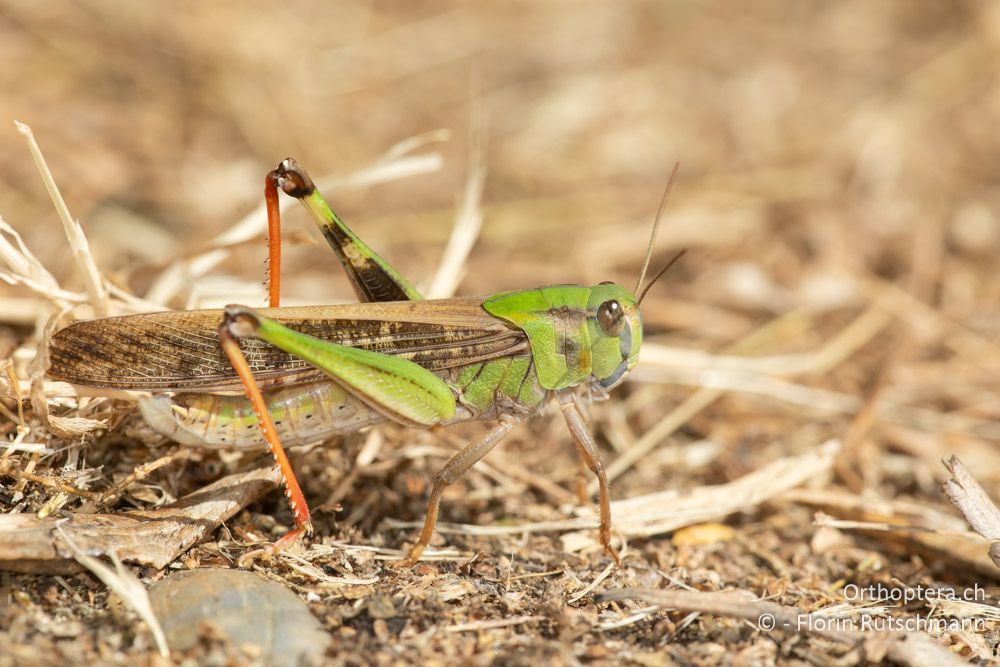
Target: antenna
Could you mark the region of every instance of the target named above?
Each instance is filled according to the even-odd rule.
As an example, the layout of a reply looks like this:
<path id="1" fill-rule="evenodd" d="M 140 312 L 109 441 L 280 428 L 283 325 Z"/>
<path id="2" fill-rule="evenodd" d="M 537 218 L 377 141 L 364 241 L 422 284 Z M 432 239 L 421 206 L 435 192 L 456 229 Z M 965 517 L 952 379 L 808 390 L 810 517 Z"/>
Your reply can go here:
<path id="1" fill-rule="evenodd" d="M 661 277 L 686 253 L 686 249 L 682 249 L 660 270 L 657 273 L 642 290 L 637 299 L 636 304 L 639 305 L 649 290 L 657 280 Z"/>
<path id="2" fill-rule="evenodd" d="M 638 293 L 646 274 L 650 262 L 655 240 L 661 220 L 662 214 L 678 172 L 680 163 L 676 161 L 662 196 L 657 212 L 646 253 L 634 293 Z M 650 286 L 664 272 L 662 271 L 651 281 Z M 667 265 L 667 269 L 679 256 L 679 255 Z"/>

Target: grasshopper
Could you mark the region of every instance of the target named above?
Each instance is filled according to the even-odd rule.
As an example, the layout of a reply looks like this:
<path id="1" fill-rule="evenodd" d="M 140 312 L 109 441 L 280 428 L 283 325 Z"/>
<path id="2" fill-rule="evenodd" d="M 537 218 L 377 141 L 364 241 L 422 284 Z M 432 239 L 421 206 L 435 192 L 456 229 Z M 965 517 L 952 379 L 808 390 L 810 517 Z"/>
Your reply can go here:
<path id="1" fill-rule="evenodd" d="M 442 492 L 499 443 L 515 425 L 541 410 L 548 400 L 557 400 L 582 461 L 599 481 L 600 543 L 613 560 L 621 562 L 611 547 L 610 492 L 600 455 L 584 417 L 585 400 L 605 397 L 636 364 L 642 339 L 641 298 L 613 282 L 594 286 L 556 285 L 475 298 L 424 300 L 414 286 L 348 228 L 320 194 L 305 171 L 289 157 L 266 176 L 265 194 L 269 223 L 269 308 L 256 310 L 233 304 L 222 310 L 169 311 L 76 322 L 58 332 L 52 339 L 50 376 L 95 388 L 124 388 L 151 393 L 140 401 L 140 410 L 151 428 L 183 444 L 247 447 L 267 444 L 280 470 L 296 526 L 275 545 L 279 549 L 312 530 L 309 509 L 282 445 L 304 444 L 386 421 L 424 429 L 469 420 L 495 420 L 492 430 L 453 455 L 437 473 L 430 492 L 422 531 L 403 563 L 414 564 L 433 537 Z M 280 308 L 280 239 L 279 190 L 303 203 L 340 259 L 361 304 Z M 648 268 L 652 238 L 642 273 Z"/>

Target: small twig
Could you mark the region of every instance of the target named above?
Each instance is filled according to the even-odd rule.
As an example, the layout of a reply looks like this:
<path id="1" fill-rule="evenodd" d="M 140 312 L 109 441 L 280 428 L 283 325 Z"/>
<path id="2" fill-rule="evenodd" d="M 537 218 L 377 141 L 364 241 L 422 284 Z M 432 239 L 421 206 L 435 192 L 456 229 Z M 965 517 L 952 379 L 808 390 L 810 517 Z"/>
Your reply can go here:
<path id="1" fill-rule="evenodd" d="M 820 512 L 813 518 L 813 525 L 817 527 L 826 527 L 841 530 L 860 530 L 877 532 L 927 534 L 938 536 L 946 536 L 964 540 L 970 540 L 981 541 L 978 535 L 970 531 L 962 532 L 944 530 L 919 526 L 900 525 L 883 522 L 863 521 L 836 519 Z"/>
<path id="2" fill-rule="evenodd" d="M 617 566 L 614 562 L 610 562 L 605 568 L 590 584 L 566 600 L 567 604 L 572 604 L 578 601 L 593 591 L 600 583 L 606 579 Z"/>
<path id="3" fill-rule="evenodd" d="M 988 553 L 993 563 L 1000 567 L 1000 511 L 982 487 L 967 470 L 962 462 L 955 455 L 942 462 L 952 476 L 942 487 L 949 499 L 966 519 L 971 527 L 990 542 Z"/>
<path id="4" fill-rule="evenodd" d="M 0 474 L 13 476 L 20 480 L 33 483 L 52 488 L 62 493 L 77 496 L 93 501 L 97 501 L 101 498 L 101 493 L 81 489 L 57 478 L 19 470 L 11 470 L 9 466 L 4 466 L 4 468 L 0 468 Z"/>
<path id="5" fill-rule="evenodd" d="M 539 578 L 558 575 L 566 571 L 561 568 L 557 569 L 549 570 L 541 572 L 534 572 L 524 573 L 507 577 L 508 582 L 530 579 L 535 578 Z"/>
<path id="6" fill-rule="evenodd" d="M 131 485 L 144 479 L 157 469 L 191 457 L 193 453 L 190 448 L 181 448 L 173 452 L 150 462 L 139 465 L 131 473 L 108 489 L 99 494 L 97 501 L 99 505 L 107 505 L 112 502 Z"/>
<path id="7" fill-rule="evenodd" d="M 372 577 L 362 578 L 356 577 L 334 576 L 327 574 L 304 557 L 284 551 L 279 554 L 282 561 L 292 569 L 303 575 L 325 584 L 336 585 L 350 585 L 354 586 L 373 585 L 379 581 L 379 577 Z"/>
<path id="8" fill-rule="evenodd" d="M 615 621 L 603 623 L 598 627 L 605 631 L 618 629 L 638 623 L 661 611 L 659 605 L 651 605 L 637 610 L 628 616 Z M 698 614 L 692 614 L 693 618 Z"/>
<path id="9" fill-rule="evenodd" d="M 503 628 L 526 623 L 537 622 L 546 620 L 546 616 L 531 615 L 533 616 L 523 616 L 508 618 L 465 623 L 449 626 L 444 629 L 448 632 L 453 633 L 461 632 L 485 630 Z"/>
<path id="10" fill-rule="evenodd" d="M 44 454 L 46 455 L 54 453 L 54 450 L 41 443 L 27 442 L 13 442 L 7 443 L 0 440 L 0 449 L 4 450 L 4 457 L 11 453 L 18 452 L 36 454 Z M 0 427 L 0 433 L 5 434 L 7 425 Z M 12 421 L 10 426 L 14 425 Z"/>

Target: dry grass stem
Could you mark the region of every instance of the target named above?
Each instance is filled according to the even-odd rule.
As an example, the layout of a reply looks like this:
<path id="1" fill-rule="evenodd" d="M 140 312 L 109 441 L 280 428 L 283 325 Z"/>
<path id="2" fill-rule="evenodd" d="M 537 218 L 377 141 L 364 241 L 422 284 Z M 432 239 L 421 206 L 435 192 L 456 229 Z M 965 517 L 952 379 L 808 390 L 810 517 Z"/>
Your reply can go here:
<path id="1" fill-rule="evenodd" d="M 164 658 L 169 658 L 170 653 L 164 632 L 153 610 L 145 587 L 140 580 L 125 567 L 114 551 L 108 552 L 114 566 L 113 570 L 97 559 L 85 553 L 63 529 L 61 524 L 56 523 L 55 530 L 70 549 L 73 558 L 101 580 L 110 589 L 116 593 L 123 602 L 133 609 L 146 624 L 153 636 L 160 655 Z"/>
<path id="2" fill-rule="evenodd" d="M 549 619 L 545 616 L 520 616 L 510 618 L 457 624 L 445 627 L 445 632 L 478 632 L 495 629 L 515 626 L 529 623 L 542 622 Z"/>
<path id="3" fill-rule="evenodd" d="M 456 215 L 455 224 L 436 272 L 426 292 L 428 298 L 445 298 L 454 296 L 464 273 L 466 260 L 477 240 L 482 226 L 484 215 L 482 200 L 487 175 L 485 137 L 486 128 L 475 128 L 469 160 L 469 171 L 460 205 Z"/>
<path id="4" fill-rule="evenodd" d="M 32 158 L 61 221 L 78 269 L 83 276 L 90 303 L 97 317 L 103 317 L 110 314 L 109 299 L 103 283 L 103 279 L 96 265 L 88 242 L 78 221 L 73 219 L 31 130 L 27 124 L 15 121 L 16 129 L 24 136 Z"/>

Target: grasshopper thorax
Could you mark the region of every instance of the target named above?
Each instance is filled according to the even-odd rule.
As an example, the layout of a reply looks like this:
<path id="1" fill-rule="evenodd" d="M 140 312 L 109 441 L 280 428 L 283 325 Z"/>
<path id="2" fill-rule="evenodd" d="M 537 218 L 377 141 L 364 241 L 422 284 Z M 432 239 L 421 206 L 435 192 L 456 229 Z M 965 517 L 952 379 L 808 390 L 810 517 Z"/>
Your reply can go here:
<path id="1" fill-rule="evenodd" d="M 612 283 L 603 283 L 592 287 L 573 285 L 558 285 L 501 294 L 483 301 L 483 308 L 492 315 L 509 321 L 524 331 L 528 338 L 540 385 L 546 389 L 557 390 L 578 384 L 590 377 L 608 389 L 617 385 L 636 364 L 642 337 L 642 321 L 634 295 L 624 288 Z"/>

